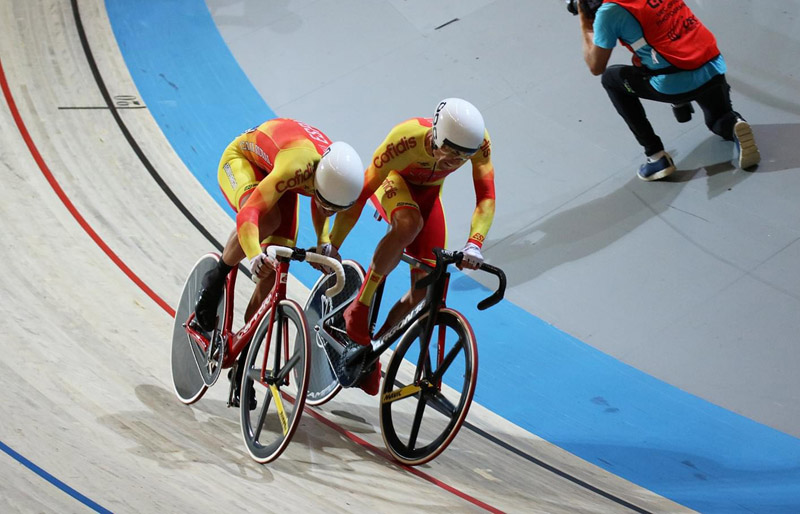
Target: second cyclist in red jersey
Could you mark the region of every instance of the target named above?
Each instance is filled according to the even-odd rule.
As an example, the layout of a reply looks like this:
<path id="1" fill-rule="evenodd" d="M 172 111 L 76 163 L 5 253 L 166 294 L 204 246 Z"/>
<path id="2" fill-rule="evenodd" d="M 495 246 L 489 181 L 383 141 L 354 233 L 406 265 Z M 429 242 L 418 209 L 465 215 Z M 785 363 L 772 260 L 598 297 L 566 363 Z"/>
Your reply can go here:
<path id="1" fill-rule="evenodd" d="M 441 196 L 444 179 L 470 161 L 476 198 L 470 230 L 463 249 L 463 267 L 475 269 L 483 262 L 481 248 L 493 219 L 495 206 L 494 170 L 491 160 L 491 142 L 481 114 L 475 106 L 463 99 L 449 98 L 439 102 L 432 118 L 412 118 L 395 126 L 374 153 L 366 172 L 364 187 L 354 206 L 337 215 L 330 236 L 331 245 L 338 249 L 358 219 L 367 201 L 372 197 L 382 217 L 390 223 L 390 229 L 378 244 L 357 299 L 344 311 L 347 333 L 353 341 L 363 345 L 370 344 L 368 321 L 369 308 L 378 285 L 398 264 L 404 251 L 415 258 L 431 263 L 435 262 L 433 247 L 446 247 L 447 230 Z M 412 269 L 410 289 L 391 309 L 380 333 L 400 320 L 424 297 L 426 291 L 414 289 L 414 285 L 423 275 L 422 270 Z M 380 380 L 380 361 L 360 386 L 369 394 L 377 394 Z"/>

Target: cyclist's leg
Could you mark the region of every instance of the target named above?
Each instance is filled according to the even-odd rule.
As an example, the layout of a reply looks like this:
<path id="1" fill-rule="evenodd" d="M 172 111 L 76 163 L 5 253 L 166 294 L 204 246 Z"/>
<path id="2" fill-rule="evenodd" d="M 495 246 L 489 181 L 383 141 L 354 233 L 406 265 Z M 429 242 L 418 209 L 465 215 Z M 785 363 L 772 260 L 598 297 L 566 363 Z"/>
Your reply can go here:
<path id="1" fill-rule="evenodd" d="M 203 330 L 209 330 L 213 327 L 217 304 L 221 298 L 226 277 L 232 268 L 238 265 L 245 255 L 240 246 L 236 230 L 234 230 L 229 237 L 223 250 L 222 257 L 218 262 L 216 267 L 208 271 L 203 278 L 203 288 L 200 293 L 195 309 L 197 320 Z M 264 175 L 261 171 L 252 166 L 250 162 L 242 156 L 235 144 L 230 144 L 223 154 L 218 167 L 218 181 L 220 188 L 229 204 L 238 213 L 238 207 L 245 202 Z"/>
<path id="2" fill-rule="evenodd" d="M 294 246 L 297 238 L 298 228 L 298 199 L 297 194 L 288 192 L 283 195 L 274 209 L 262 215 L 259 220 L 259 231 L 260 235 L 270 234 L 261 241 L 264 248 L 270 245 Z M 276 275 L 275 270 L 268 270 L 267 275 L 259 280 L 252 294 L 245 312 L 244 319 L 245 323 L 251 319 L 273 288 Z M 228 374 L 233 386 L 232 391 L 231 406 L 238 406 L 240 394 L 239 390 L 249 348 L 249 343 L 242 348 L 238 359 L 235 373 Z M 250 410 L 254 409 L 256 405 L 254 396 L 250 394 Z"/>
<path id="3" fill-rule="evenodd" d="M 413 199 L 407 183 L 397 172 L 391 172 L 375 194 L 384 211 L 390 216 L 390 228 L 378 244 L 356 300 L 345 310 L 345 318 L 349 337 L 354 341 L 363 345 L 369 344 L 370 339 L 368 323 L 368 312 L 376 289 L 385 276 L 395 268 L 400 261 L 404 247 L 416 238 L 424 224 L 419 208 Z"/>
<path id="4" fill-rule="evenodd" d="M 392 307 L 386 317 L 383 324 L 375 334 L 376 339 L 382 336 L 385 332 L 398 323 L 412 310 L 414 306 L 424 299 L 426 292 L 424 289 L 415 289 L 416 282 L 427 275 L 424 271 L 417 268 L 411 268 L 411 287 Z"/>
<path id="5" fill-rule="evenodd" d="M 202 287 L 202 278 L 210 270 L 217 266 L 219 256 L 215 254 L 206 254 L 197 261 L 187 278 L 175 309 L 172 344 L 171 361 L 173 383 L 175 392 L 183 403 L 190 404 L 202 397 L 208 387 L 216 381 L 224 354 L 224 347 L 219 346 L 220 338 L 211 339 L 209 348 L 202 349 L 187 332 L 185 323 L 194 311 L 196 302 Z M 213 313 L 213 319 L 223 319 L 225 307 L 221 301 Z"/>
<path id="6" fill-rule="evenodd" d="M 424 222 L 420 209 L 412 194 L 409 184 L 397 172 L 391 172 L 375 194 L 376 198 L 389 217 L 390 228 L 378 244 L 372 260 L 371 267 L 384 276 L 388 275 L 397 265 L 400 261 L 404 248 L 414 240 L 422 229 Z"/>
<path id="7" fill-rule="evenodd" d="M 410 193 L 419 207 L 420 213 L 425 221 L 421 231 L 407 246 L 405 250 L 406 254 L 423 262 L 434 265 L 436 260 L 432 250 L 435 247 L 446 248 L 447 234 L 444 210 L 441 201 L 441 185 L 436 186 L 410 186 Z M 412 268 L 410 289 L 391 309 L 383 325 L 377 334 L 381 334 L 404 318 L 425 296 L 426 290 L 416 289 L 415 285 L 417 281 L 426 275 L 422 270 Z"/>

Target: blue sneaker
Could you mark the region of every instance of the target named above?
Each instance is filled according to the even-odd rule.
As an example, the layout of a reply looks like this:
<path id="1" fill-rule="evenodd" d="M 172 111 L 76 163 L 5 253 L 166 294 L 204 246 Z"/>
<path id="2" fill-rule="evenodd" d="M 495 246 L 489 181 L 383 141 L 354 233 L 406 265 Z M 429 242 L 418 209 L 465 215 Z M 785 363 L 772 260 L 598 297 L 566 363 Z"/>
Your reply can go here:
<path id="1" fill-rule="evenodd" d="M 666 177 L 673 173 L 676 169 L 673 161 L 670 155 L 664 152 L 664 155 L 658 160 L 651 162 L 649 161 L 640 167 L 637 176 L 641 179 L 647 181 L 655 181 Z"/>
<path id="2" fill-rule="evenodd" d="M 761 157 L 750 126 L 745 120 L 739 118 L 735 124 L 733 129 L 734 135 L 734 140 L 738 153 L 738 167 L 741 169 L 746 169 L 756 165 L 760 162 Z"/>

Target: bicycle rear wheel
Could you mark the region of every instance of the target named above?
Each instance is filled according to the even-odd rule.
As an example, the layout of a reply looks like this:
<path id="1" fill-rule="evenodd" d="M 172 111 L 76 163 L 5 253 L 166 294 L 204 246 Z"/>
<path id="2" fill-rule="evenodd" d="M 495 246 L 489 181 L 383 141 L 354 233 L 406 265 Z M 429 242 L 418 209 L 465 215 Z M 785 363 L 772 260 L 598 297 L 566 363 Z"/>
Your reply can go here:
<path id="1" fill-rule="evenodd" d="M 216 341 L 217 348 L 211 348 L 206 352 L 188 337 L 184 326 L 193 312 L 202 286 L 202 280 L 205 274 L 216 266 L 220 256 L 212 253 L 203 256 L 196 262 L 187 278 L 177 305 L 173 327 L 171 359 L 171 369 L 174 391 L 181 402 L 191 404 L 199 400 L 209 387 L 219 376 L 222 353 L 221 340 Z M 218 330 L 224 321 L 225 299 L 226 294 L 224 290 L 218 309 Z"/>
<path id="2" fill-rule="evenodd" d="M 430 461 L 446 449 L 463 424 L 471 403 L 477 380 L 477 346 L 473 332 L 467 320 L 457 311 L 444 308 L 438 312 L 427 355 L 423 355 L 420 381 L 414 383 L 414 376 L 422 351 L 422 337 L 429 314 L 424 316 L 412 325 L 400 340 L 387 368 L 381 394 L 380 419 L 383 438 L 387 448 L 398 461 L 408 465 L 419 465 Z"/>
<path id="3" fill-rule="evenodd" d="M 342 261 L 346 280 L 344 289 L 330 300 L 324 292 L 335 283 L 334 275 L 323 276 L 319 278 L 309 294 L 304 311 L 310 327 L 315 327 L 321 318 L 350 299 L 360 288 L 364 278 L 364 272 L 359 264 L 351 260 Z M 311 368 L 308 392 L 306 400 L 307 404 L 314 406 L 322 405 L 334 397 L 342 388 L 332 368 L 325 349 L 326 342 L 315 330 L 311 348 Z M 340 312 L 332 320 L 331 328 L 346 331 L 343 316 Z"/>
<path id="4" fill-rule="evenodd" d="M 260 323 L 251 342 L 242 379 L 240 405 L 242 434 L 249 453 L 254 460 L 262 464 L 273 461 L 285 450 L 297 428 L 304 407 L 309 378 L 311 342 L 308 325 L 302 310 L 298 304 L 291 300 L 284 300 L 277 304 L 271 337 L 267 340 L 270 319 L 268 314 Z M 249 407 L 254 394 L 258 403 L 252 412 Z"/>

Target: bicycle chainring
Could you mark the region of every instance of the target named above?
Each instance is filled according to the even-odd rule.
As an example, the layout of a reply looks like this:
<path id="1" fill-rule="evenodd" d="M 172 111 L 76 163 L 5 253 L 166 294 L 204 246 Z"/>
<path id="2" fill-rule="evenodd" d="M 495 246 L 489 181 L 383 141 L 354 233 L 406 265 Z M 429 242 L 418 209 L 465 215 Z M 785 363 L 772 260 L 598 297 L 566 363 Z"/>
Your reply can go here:
<path id="1" fill-rule="evenodd" d="M 215 329 L 206 357 L 206 364 L 205 368 L 201 374 L 204 382 L 209 388 L 216 383 L 221 373 L 223 360 L 225 356 L 225 346 L 223 339 Z"/>
<path id="2" fill-rule="evenodd" d="M 368 351 L 364 351 L 364 347 L 353 342 L 351 342 L 346 345 L 335 366 L 335 371 L 340 383 L 344 387 L 351 387 L 358 383 L 363 371 Z"/>

